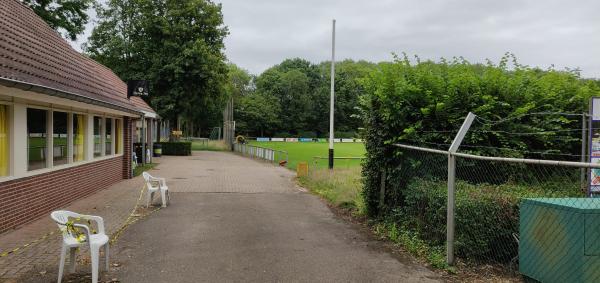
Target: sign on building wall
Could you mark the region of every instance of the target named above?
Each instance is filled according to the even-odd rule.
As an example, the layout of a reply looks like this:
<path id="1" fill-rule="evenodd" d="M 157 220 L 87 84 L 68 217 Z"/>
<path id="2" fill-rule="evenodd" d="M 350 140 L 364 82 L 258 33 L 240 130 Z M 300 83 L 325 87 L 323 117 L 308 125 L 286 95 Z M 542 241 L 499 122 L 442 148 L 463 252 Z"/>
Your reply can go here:
<path id="1" fill-rule="evenodd" d="M 132 96 L 147 96 L 149 93 L 149 85 L 148 81 L 142 80 L 131 80 L 127 82 L 127 86 L 128 88 L 127 90 L 128 98 Z"/>
<path id="2" fill-rule="evenodd" d="M 591 118 L 590 139 L 589 137 L 590 145 L 590 162 L 596 164 L 600 164 L 600 97 L 593 97 L 591 101 L 591 106 L 590 113 Z M 600 168 L 592 168 L 590 171 L 590 192 L 600 192 Z"/>

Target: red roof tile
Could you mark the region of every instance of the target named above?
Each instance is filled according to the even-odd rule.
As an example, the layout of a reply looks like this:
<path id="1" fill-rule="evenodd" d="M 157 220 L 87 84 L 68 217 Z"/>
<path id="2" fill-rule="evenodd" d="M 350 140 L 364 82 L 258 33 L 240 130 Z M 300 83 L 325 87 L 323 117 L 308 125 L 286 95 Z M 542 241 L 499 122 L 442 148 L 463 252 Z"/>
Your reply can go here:
<path id="1" fill-rule="evenodd" d="M 55 31 L 50 27 L 28 7 L 17 0 L 0 0 L 0 78 L 8 79 L 41 86 L 79 95 L 129 109 L 142 110 L 149 112 L 155 111 L 138 97 L 134 97 L 130 100 L 127 99 L 127 85 L 108 68 L 89 58 L 75 50 Z"/>

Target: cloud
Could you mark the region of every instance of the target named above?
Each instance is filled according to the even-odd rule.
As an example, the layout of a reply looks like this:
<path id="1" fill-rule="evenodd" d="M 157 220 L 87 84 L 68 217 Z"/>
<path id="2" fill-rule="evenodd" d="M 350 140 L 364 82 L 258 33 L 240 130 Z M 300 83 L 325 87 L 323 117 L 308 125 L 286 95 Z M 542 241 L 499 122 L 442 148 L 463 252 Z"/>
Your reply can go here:
<path id="1" fill-rule="evenodd" d="M 483 62 L 486 58 L 496 62 L 506 52 L 513 52 L 523 64 L 545 68 L 554 65 L 558 68 L 581 68 L 583 77 L 600 77 L 600 19 L 596 14 L 600 9 L 600 1 L 588 0 L 573 1 L 561 0 L 508 0 L 504 1 L 474 0 L 376 0 L 369 1 L 319 0 L 287 1 L 279 0 L 217 0 L 223 7 L 224 20 L 231 33 L 226 39 L 226 53 L 230 61 L 257 74 L 287 58 L 300 57 L 315 62 L 331 59 L 331 19 L 337 19 L 336 59 L 364 59 L 372 61 L 391 60 L 391 52 L 405 52 L 418 55 L 423 59 L 437 59 L 444 57 L 462 56 L 472 62 Z"/>

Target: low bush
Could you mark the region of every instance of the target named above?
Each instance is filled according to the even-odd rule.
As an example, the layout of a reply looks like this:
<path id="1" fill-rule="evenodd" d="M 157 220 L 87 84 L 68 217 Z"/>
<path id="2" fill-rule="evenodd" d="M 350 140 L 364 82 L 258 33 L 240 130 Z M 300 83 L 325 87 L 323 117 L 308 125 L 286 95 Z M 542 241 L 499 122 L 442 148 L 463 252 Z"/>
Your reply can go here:
<path id="1" fill-rule="evenodd" d="M 513 234 L 518 235 L 519 231 L 519 206 L 521 198 L 536 197 L 582 197 L 575 183 L 557 180 L 537 185 L 509 184 L 494 185 L 486 184 L 472 184 L 460 181 L 456 184 L 455 207 L 455 247 L 456 255 L 467 260 L 506 263 L 518 255 L 518 246 Z M 393 210 L 394 219 L 403 226 L 414 231 L 432 246 L 444 246 L 446 239 L 446 227 L 447 185 L 446 181 L 435 181 L 423 179 L 413 179 L 404 190 L 404 205 Z"/>
<path id="2" fill-rule="evenodd" d="M 337 131 L 334 134 L 336 139 L 337 138 L 356 138 L 357 136 L 356 132 L 352 131 Z"/>
<path id="3" fill-rule="evenodd" d="M 230 146 L 225 142 L 216 140 L 210 140 L 212 141 L 204 142 L 192 142 L 192 151 L 227 151 L 231 150 Z"/>
<path id="4" fill-rule="evenodd" d="M 161 142 L 162 148 L 162 155 L 173 155 L 184 156 L 191 155 L 192 142 Z"/>

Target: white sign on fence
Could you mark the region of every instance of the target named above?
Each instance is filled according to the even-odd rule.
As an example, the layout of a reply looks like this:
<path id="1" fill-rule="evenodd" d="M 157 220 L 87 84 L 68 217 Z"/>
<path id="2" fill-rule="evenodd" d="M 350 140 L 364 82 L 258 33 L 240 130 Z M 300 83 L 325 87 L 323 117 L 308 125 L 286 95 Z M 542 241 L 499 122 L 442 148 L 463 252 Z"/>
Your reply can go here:
<path id="1" fill-rule="evenodd" d="M 276 142 L 281 142 L 285 141 L 284 138 L 271 138 L 271 141 Z"/>
<path id="2" fill-rule="evenodd" d="M 590 162 L 595 164 L 600 163 L 600 97 L 593 97 L 591 100 L 591 107 L 590 111 L 591 121 L 591 128 L 589 132 L 590 151 L 589 154 L 590 158 Z M 590 173 L 589 186 L 590 184 L 590 192 L 600 192 L 600 168 L 591 168 Z"/>

